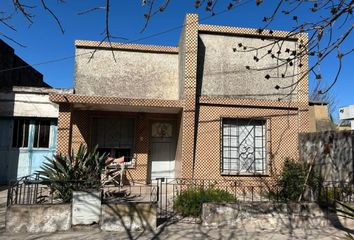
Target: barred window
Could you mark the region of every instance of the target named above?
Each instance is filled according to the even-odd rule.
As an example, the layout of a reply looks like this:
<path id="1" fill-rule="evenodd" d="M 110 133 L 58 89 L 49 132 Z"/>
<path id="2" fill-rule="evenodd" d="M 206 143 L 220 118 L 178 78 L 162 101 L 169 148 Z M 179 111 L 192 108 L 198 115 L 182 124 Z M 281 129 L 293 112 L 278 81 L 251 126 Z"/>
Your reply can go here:
<path id="1" fill-rule="evenodd" d="M 35 124 L 34 142 L 33 145 L 34 148 L 47 148 L 49 147 L 50 129 L 50 120 L 36 120 L 34 124 Z"/>
<path id="2" fill-rule="evenodd" d="M 29 129 L 30 121 L 26 119 L 25 119 L 14 119 L 13 126 L 12 143 L 12 147 L 17 148 L 29 147 L 28 146 Z"/>
<path id="3" fill-rule="evenodd" d="M 106 118 L 98 118 L 94 119 L 94 125 L 93 134 L 94 132 L 93 143 L 99 145 L 98 151 L 101 153 L 109 153 L 111 157 L 117 158 L 124 156 L 125 158 L 125 166 L 133 165 L 134 146 L 135 134 L 135 120 L 132 118 L 121 118 L 110 117 Z"/>
<path id="4" fill-rule="evenodd" d="M 266 122 L 265 120 L 247 119 L 222 119 L 222 160 L 221 166 L 222 170 L 222 174 L 236 175 L 243 174 L 265 174 L 265 161 L 266 157 L 265 146 L 265 132 Z"/>

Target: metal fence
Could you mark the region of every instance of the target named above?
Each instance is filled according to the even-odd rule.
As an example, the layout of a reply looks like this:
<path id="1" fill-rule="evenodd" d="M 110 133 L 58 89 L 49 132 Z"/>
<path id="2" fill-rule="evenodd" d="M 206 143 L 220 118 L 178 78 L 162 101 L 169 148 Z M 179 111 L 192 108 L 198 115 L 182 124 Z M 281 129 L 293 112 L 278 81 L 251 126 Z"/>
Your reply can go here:
<path id="1" fill-rule="evenodd" d="M 100 185 L 93 187 L 92 183 L 88 183 L 81 181 L 43 181 L 38 173 L 33 175 L 26 176 L 14 181 L 10 182 L 7 199 L 7 205 L 24 204 L 59 204 L 64 202 L 56 187 L 60 186 L 70 194 L 73 191 L 82 191 L 101 190 L 101 199 L 103 203 L 119 201 L 128 202 L 126 201 L 135 202 L 158 202 L 159 193 L 158 185 L 146 185 L 140 184 L 119 186 L 111 185 L 100 186 Z"/>
<path id="2" fill-rule="evenodd" d="M 8 189 L 7 201 L 7 205 L 18 204 L 39 204 L 43 202 L 48 202 L 50 198 L 50 192 L 47 186 L 44 186 L 40 184 L 39 174 L 34 174 L 27 176 L 23 177 L 15 181 L 10 181 L 10 185 Z"/>
<path id="3" fill-rule="evenodd" d="M 287 202 L 283 195 L 283 190 L 277 182 L 273 181 L 256 181 L 238 180 L 234 181 L 203 179 L 163 178 L 159 178 L 151 184 L 136 184 L 120 186 L 105 186 L 101 188 L 102 194 L 102 202 L 105 203 L 118 201 L 119 202 L 156 202 L 158 206 L 158 213 L 160 218 L 168 217 L 175 213 L 175 203 L 179 196 L 187 191 L 191 191 L 203 193 L 212 189 L 217 194 L 222 194 L 226 193 L 233 197 L 228 199 L 228 202 L 264 202 L 268 201 L 279 202 Z M 30 175 L 22 178 L 12 183 L 8 189 L 7 205 L 20 204 L 53 204 L 64 203 L 53 186 L 53 182 L 48 182 L 42 181 L 39 175 Z M 354 203 L 354 188 L 353 183 L 345 182 L 324 182 L 315 189 L 308 188 L 304 188 L 303 195 L 295 201 L 301 201 L 325 203 L 330 203 L 335 200 Z M 90 190 L 83 182 L 74 181 L 76 182 L 65 182 L 66 187 L 71 186 L 71 189 Z M 197 194 L 198 200 L 201 204 L 210 200 L 206 198 L 206 194 Z"/>
<path id="4" fill-rule="evenodd" d="M 274 181 L 256 181 L 238 180 L 234 181 L 203 179 L 190 179 L 176 178 L 172 179 L 166 178 L 159 178 L 157 181 L 159 192 L 158 210 L 161 218 L 169 217 L 175 213 L 175 203 L 179 196 L 188 191 L 190 195 L 200 199 L 193 199 L 201 204 L 210 201 L 208 194 L 222 194 L 229 196 L 227 202 L 300 202 L 316 202 L 322 204 L 332 204 L 335 200 L 350 203 L 354 203 L 354 185 L 350 182 L 325 182 L 313 189 L 308 186 L 303 187 L 303 194 L 296 195 L 296 199 L 288 199 L 284 195 L 284 190 L 278 182 Z"/>
<path id="5" fill-rule="evenodd" d="M 102 190 L 103 195 L 102 199 L 104 203 L 113 202 L 158 202 L 159 198 L 159 190 L 158 186 L 154 184 L 152 185 L 146 185 L 138 184 L 136 185 L 111 186 L 105 186 Z"/>

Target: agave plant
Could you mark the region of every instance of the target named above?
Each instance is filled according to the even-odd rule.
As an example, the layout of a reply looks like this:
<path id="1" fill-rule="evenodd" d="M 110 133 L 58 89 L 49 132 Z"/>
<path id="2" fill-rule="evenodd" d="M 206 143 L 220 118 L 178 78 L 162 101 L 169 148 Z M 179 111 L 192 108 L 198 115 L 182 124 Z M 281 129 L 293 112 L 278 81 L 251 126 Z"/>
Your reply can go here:
<path id="1" fill-rule="evenodd" d="M 336 208 L 336 211 L 342 214 L 343 217 L 349 218 L 353 220 L 354 220 L 354 207 L 347 204 L 343 203 L 339 201 L 336 201 L 337 205 L 338 203 L 340 207 L 341 205 L 341 208 Z"/>
<path id="2" fill-rule="evenodd" d="M 97 150 L 97 146 L 90 152 L 87 151 L 87 147 L 83 144 L 81 144 L 76 155 L 73 151 L 69 156 L 63 156 L 62 154 L 54 155 L 53 159 L 46 158 L 47 160 L 38 172 L 44 182 L 50 186 L 56 197 L 60 198 L 64 202 L 70 202 L 72 195 L 72 191 L 81 190 L 96 189 L 100 187 L 100 177 L 102 169 L 108 164 L 107 160 L 108 154 L 102 154 L 101 156 Z"/>
<path id="3" fill-rule="evenodd" d="M 341 216 L 354 220 L 354 207 L 342 202 L 338 201 L 335 202 L 341 207 L 337 207 L 336 210 L 335 208 L 336 212 L 341 213 Z M 354 240 L 354 238 L 350 233 L 346 233 L 346 237 L 344 239 L 350 240 Z"/>

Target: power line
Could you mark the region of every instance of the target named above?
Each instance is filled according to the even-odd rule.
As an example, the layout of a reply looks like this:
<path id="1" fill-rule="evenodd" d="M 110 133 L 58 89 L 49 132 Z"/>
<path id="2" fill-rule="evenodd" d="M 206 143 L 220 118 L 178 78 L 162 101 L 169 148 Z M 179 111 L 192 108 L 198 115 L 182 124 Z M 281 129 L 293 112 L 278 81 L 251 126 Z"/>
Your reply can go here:
<path id="1" fill-rule="evenodd" d="M 29 65 L 20 66 L 11 68 L 5 69 L 0 70 L 0 73 L 12 71 L 26 68 L 54 63 L 63 61 L 77 57 L 84 55 L 91 54 L 95 51 L 91 51 L 89 52 L 83 53 L 55 59 L 45 61 Z M 151 35 L 144 37 L 139 38 L 123 43 L 117 43 L 118 46 L 128 44 L 135 43 L 152 38 L 171 32 L 181 29 L 187 25 L 196 23 L 197 22 L 192 22 L 192 23 L 180 25 Z M 216 16 L 221 15 L 237 7 L 243 6 L 244 5 L 252 1 L 253 0 L 249 0 L 242 2 L 242 1 L 238 4 L 233 6 L 232 9 L 227 9 L 217 13 L 211 15 L 200 19 L 199 22 L 201 22 Z"/>

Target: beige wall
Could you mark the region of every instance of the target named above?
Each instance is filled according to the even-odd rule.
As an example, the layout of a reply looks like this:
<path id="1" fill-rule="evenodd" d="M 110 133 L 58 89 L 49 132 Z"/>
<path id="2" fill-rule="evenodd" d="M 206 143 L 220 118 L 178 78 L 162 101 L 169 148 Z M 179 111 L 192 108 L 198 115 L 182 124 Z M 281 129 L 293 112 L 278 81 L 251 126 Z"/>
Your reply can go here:
<path id="1" fill-rule="evenodd" d="M 49 100 L 49 94 L 53 93 L 57 94 L 64 93 L 72 93 L 72 90 L 68 89 L 55 89 L 47 88 L 25 87 L 13 87 L 12 91 L 0 91 L 0 116 L 14 117 L 35 117 L 54 118 L 58 118 L 59 106 Z"/>
<path id="2" fill-rule="evenodd" d="M 309 114 L 310 132 L 316 132 L 323 131 L 334 130 L 334 126 L 330 119 L 327 105 L 313 105 L 309 106 Z"/>
<path id="3" fill-rule="evenodd" d="M 79 147 L 81 143 L 87 144 L 87 145 L 92 147 L 92 136 L 93 132 L 92 127 L 92 119 L 96 117 L 128 117 L 135 120 L 135 141 L 133 151 L 134 159 L 135 163 L 134 167 L 128 167 L 125 175 L 128 181 L 132 183 L 135 182 L 144 183 L 148 180 L 149 162 L 148 154 L 149 150 L 150 126 L 150 122 L 153 120 L 176 120 L 177 124 L 176 128 L 178 133 L 179 127 L 178 122 L 179 116 L 174 114 L 131 113 L 117 112 L 89 111 L 75 111 L 72 116 L 72 148 L 75 152 Z M 176 152 L 176 163 L 180 163 L 181 159 L 180 153 Z M 181 142 L 179 133 L 176 137 L 176 141 Z"/>
<path id="4" fill-rule="evenodd" d="M 117 62 L 115 62 L 112 55 L 112 51 L 103 49 L 97 50 L 93 58 L 89 61 L 93 49 L 76 48 L 76 54 L 74 83 L 74 87 L 76 94 L 88 95 L 111 96 L 123 98 L 150 99 L 179 99 L 178 68 L 178 55 L 171 53 L 161 53 L 118 50 L 113 50 Z"/>
<path id="5" fill-rule="evenodd" d="M 278 173 L 283 161 L 287 157 L 298 159 L 298 133 L 308 131 L 308 112 L 307 75 L 302 79 L 297 88 L 287 99 L 292 102 L 275 101 L 289 94 L 289 89 L 277 91 L 275 85 L 287 86 L 297 81 L 297 77 L 282 78 L 280 74 L 284 71 L 286 75 L 296 75 L 298 62 L 292 67 L 282 67 L 267 71 L 246 70 L 246 65 L 252 68 L 271 67 L 278 63 L 268 54 L 257 63 L 253 59 L 255 52 L 247 53 L 234 52 L 233 48 L 240 43 L 249 47 L 259 47 L 271 42 L 267 40 L 262 41 L 254 29 L 245 29 L 217 26 L 198 25 L 198 15 L 191 14 L 186 17 L 185 28 L 182 32 L 179 44 L 179 55 L 175 54 L 115 50 L 117 63 L 112 60 L 111 50 L 98 50 L 91 62 L 87 63 L 90 53 L 76 59 L 75 88 L 77 94 L 100 95 L 122 98 L 140 98 L 181 99 L 183 110 L 180 121 L 179 138 L 177 145 L 176 176 L 180 177 L 191 178 L 195 159 L 195 178 L 222 179 L 238 179 L 238 176 L 221 176 L 220 171 L 220 121 L 221 117 L 238 118 L 263 118 L 267 120 L 267 173 L 273 176 Z M 73 146 L 79 144 L 88 128 L 86 115 L 75 110 L 73 114 Z M 148 142 L 141 145 L 142 150 L 136 169 L 132 170 L 131 176 L 145 179 L 148 165 Z M 283 42 L 282 49 L 296 50 L 298 39 Z M 147 120 L 139 119 L 138 129 L 143 134 L 148 129 Z M 285 38 L 287 33 L 279 32 L 267 35 L 268 39 L 274 37 Z M 307 58 L 305 55 L 302 59 L 302 72 L 307 70 Z M 89 53 L 92 49 L 77 48 L 77 54 Z M 306 41 L 307 36 L 301 34 L 298 41 Z M 258 52 L 259 58 L 269 49 L 263 49 Z M 241 177 L 253 182 L 258 177 Z M 266 74 L 279 78 L 265 79 Z M 106 104 L 97 97 L 97 104 Z M 287 57 L 289 53 L 282 53 L 282 57 Z M 97 114 L 108 114 L 98 110 Z M 274 47 L 273 52 L 279 51 Z M 71 125 L 66 121 L 65 126 Z M 61 135 L 59 129 L 58 140 Z M 64 111 L 63 118 L 67 117 Z M 205 102 L 200 102 L 203 97 Z M 175 119 L 180 118 L 175 114 Z"/>
<path id="6" fill-rule="evenodd" d="M 259 63 L 252 58 L 258 53 L 256 51 L 242 52 L 242 48 L 238 47 L 239 42 L 244 46 L 248 46 L 247 51 L 251 48 L 258 48 L 274 42 L 273 41 L 256 38 L 237 36 L 220 35 L 201 33 L 199 35 L 198 58 L 198 63 L 200 66 L 200 75 L 198 81 L 202 82 L 202 95 L 217 97 L 251 98 L 258 99 L 277 100 L 289 94 L 290 89 L 280 90 L 275 89 L 275 85 L 286 86 L 290 85 L 296 81 L 295 77 L 280 78 L 283 72 L 287 76 L 293 76 L 297 71 L 296 63 L 291 67 L 289 66 L 273 67 L 281 63 L 275 59 L 271 58 L 271 54 L 266 53 L 271 47 L 261 48 L 258 52 Z M 282 48 L 283 53 L 279 57 L 286 58 L 291 56 L 283 51 L 287 48 L 291 50 L 296 50 L 296 41 L 284 41 Z M 297 89 L 286 99 L 297 100 Z M 272 51 L 275 55 L 279 48 L 275 46 Z M 272 69 L 260 71 L 252 70 L 256 69 L 267 68 Z M 276 78 L 265 79 L 266 74 Z M 251 70 L 247 70 L 246 66 L 250 66 Z M 233 48 L 239 49 L 234 53 Z M 266 56 L 261 59 L 265 54 Z"/>
<path id="7" fill-rule="evenodd" d="M 298 159 L 298 133 L 299 129 L 298 114 L 298 110 L 274 109 L 239 107 L 237 108 L 230 106 L 209 106 L 201 106 L 198 128 L 195 171 L 197 179 L 205 178 L 212 179 L 222 179 L 227 180 L 242 179 L 248 181 L 253 181 L 257 178 L 250 176 L 238 176 L 226 175 L 222 176 L 220 167 L 221 161 L 221 118 L 260 118 L 266 120 L 266 174 L 273 177 L 280 172 L 284 161 L 287 157 L 295 159 Z"/>

